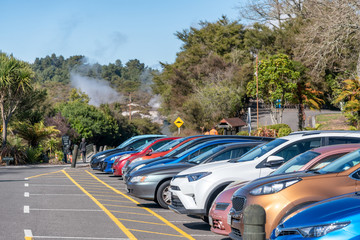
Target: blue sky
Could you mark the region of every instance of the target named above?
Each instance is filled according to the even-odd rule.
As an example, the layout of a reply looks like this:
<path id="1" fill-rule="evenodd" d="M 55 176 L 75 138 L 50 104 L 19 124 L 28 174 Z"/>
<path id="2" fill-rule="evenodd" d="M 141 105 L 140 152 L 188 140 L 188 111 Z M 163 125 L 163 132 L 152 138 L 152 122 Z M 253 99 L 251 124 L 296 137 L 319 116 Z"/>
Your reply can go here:
<path id="1" fill-rule="evenodd" d="M 239 16 L 237 7 L 242 0 L 109 0 L 0 0 L 0 51 L 10 54 L 12 53 L 16 58 L 32 63 L 36 57 L 44 57 L 53 53 L 67 57 L 75 55 L 85 55 L 92 63 L 96 62 L 103 64 L 113 63 L 119 58 L 124 64 L 130 59 L 137 59 L 153 68 L 159 68 L 159 61 L 167 63 L 173 63 L 176 57 L 176 53 L 180 51 L 181 41 L 176 38 L 174 33 L 195 26 L 201 21 L 215 22 L 224 14 L 231 20 L 238 20 Z"/>

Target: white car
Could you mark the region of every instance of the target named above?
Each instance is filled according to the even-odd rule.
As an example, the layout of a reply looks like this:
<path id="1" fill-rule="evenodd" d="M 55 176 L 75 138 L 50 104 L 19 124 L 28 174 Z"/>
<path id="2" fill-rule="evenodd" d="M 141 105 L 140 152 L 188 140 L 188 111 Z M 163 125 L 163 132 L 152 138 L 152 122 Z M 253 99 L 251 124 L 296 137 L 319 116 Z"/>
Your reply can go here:
<path id="1" fill-rule="evenodd" d="M 170 209 L 178 213 L 190 215 L 197 215 L 202 217 L 206 222 L 210 207 L 216 197 L 226 186 L 235 181 L 240 181 L 247 182 L 268 175 L 282 164 L 293 157 L 310 149 L 328 145 L 352 143 L 360 143 L 360 131 L 303 131 L 292 133 L 288 136 L 276 139 L 266 144 L 258 146 L 240 158 L 226 162 L 216 162 L 192 167 L 181 172 L 173 178 L 170 184 L 172 197 L 171 202 Z"/>

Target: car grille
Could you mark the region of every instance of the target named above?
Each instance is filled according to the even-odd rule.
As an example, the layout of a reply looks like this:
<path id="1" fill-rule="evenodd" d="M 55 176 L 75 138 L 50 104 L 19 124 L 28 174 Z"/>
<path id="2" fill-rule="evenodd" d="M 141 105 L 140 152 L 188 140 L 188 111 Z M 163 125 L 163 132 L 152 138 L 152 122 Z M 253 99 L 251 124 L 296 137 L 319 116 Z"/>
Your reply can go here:
<path id="1" fill-rule="evenodd" d="M 241 234 L 240 230 L 233 228 L 231 228 L 231 232 L 238 237 L 241 238 Z"/>
<path id="2" fill-rule="evenodd" d="M 245 197 L 239 196 L 234 196 L 232 199 L 233 208 L 237 211 L 242 211 L 244 207 L 246 199 Z"/>
<path id="3" fill-rule="evenodd" d="M 181 208 L 184 207 L 182 203 L 178 197 L 173 195 L 172 193 L 171 196 L 171 205 L 175 207 Z"/>
<path id="4" fill-rule="evenodd" d="M 282 236 L 293 235 L 299 235 L 300 233 L 298 231 L 294 230 L 283 230 L 283 232 L 282 230 L 278 236 Z"/>
<path id="5" fill-rule="evenodd" d="M 227 203 L 216 203 L 216 205 L 215 209 L 218 210 L 222 210 L 222 211 L 226 210 L 226 208 L 231 204 Z"/>

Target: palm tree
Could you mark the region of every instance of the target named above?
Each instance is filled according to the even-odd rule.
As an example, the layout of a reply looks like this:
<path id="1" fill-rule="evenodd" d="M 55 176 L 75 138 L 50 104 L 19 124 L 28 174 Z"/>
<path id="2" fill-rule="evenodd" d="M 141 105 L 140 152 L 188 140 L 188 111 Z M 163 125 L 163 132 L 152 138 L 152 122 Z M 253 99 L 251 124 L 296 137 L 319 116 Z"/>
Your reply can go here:
<path id="1" fill-rule="evenodd" d="M 0 106 L 2 125 L 2 148 L 6 147 L 7 136 L 7 132 L 8 124 L 13 114 L 17 109 L 21 103 L 27 91 L 31 90 L 31 81 L 33 77 L 34 73 L 26 63 L 19 61 L 12 56 L 9 56 L 4 53 L 0 53 Z"/>

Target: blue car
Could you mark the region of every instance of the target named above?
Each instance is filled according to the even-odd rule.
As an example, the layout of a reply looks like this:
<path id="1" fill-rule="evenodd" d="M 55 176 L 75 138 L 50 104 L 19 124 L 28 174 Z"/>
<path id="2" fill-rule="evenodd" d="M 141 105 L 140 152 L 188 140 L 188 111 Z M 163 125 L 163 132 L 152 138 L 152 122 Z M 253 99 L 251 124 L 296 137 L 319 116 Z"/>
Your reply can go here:
<path id="1" fill-rule="evenodd" d="M 166 137 L 166 135 L 138 135 L 140 136 L 135 136 L 125 141 L 117 147 L 114 149 L 112 149 L 100 152 L 91 157 L 90 165 L 93 170 L 101 170 L 101 165 L 105 158 L 111 155 L 122 152 L 127 151 L 132 151 L 140 146 L 141 146 L 155 139 L 160 138 Z"/>
<path id="2" fill-rule="evenodd" d="M 141 169 L 152 167 L 156 165 L 165 164 L 170 164 L 182 162 L 186 161 L 195 157 L 216 147 L 220 145 L 231 143 L 240 142 L 249 142 L 253 140 L 243 139 L 238 138 L 240 139 L 233 138 L 235 139 L 219 139 L 205 142 L 192 147 L 181 153 L 173 157 L 167 158 L 157 161 L 151 162 L 142 167 Z"/>
<path id="3" fill-rule="evenodd" d="M 272 233 L 271 238 L 273 240 L 310 240 L 314 239 L 319 240 L 360 240 L 360 193 L 351 193 L 332 198 L 310 205 L 280 224 Z"/>
<path id="4" fill-rule="evenodd" d="M 113 173 L 113 169 L 112 168 L 113 164 L 118 157 L 127 157 L 134 153 L 138 152 L 138 149 L 134 150 L 136 151 L 126 151 L 114 154 L 107 157 L 102 162 L 101 166 L 101 170 L 105 172 L 106 173 Z"/>

